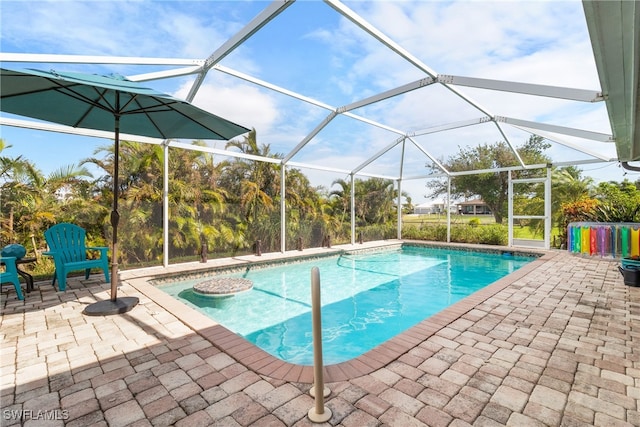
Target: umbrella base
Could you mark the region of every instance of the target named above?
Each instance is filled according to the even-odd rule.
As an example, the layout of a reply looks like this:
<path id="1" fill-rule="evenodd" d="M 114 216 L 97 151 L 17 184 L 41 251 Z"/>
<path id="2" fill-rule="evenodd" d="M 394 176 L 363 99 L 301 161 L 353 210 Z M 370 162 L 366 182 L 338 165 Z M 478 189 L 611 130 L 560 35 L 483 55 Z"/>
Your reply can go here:
<path id="1" fill-rule="evenodd" d="M 83 314 L 90 316 L 101 316 L 119 314 L 125 313 L 129 311 L 138 304 L 139 300 L 137 297 L 124 297 L 118 298 L 115 301 L 109 300 L 100 301 L 89 305 L 83 310 Z"/>

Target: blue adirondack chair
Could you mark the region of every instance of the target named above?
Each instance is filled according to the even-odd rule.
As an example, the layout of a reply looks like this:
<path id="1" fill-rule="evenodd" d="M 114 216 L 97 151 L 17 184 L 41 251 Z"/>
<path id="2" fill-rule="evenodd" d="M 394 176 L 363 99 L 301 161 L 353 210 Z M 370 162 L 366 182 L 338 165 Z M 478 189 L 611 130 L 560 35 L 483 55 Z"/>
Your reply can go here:
<path id="1" fill-rule="evenodd" d="M 88 279 L 92 268 L 99 268 L 103 270 L 106 282 L 110 282 L 108 259 L 107 255 L 108 247 L 86 247 L 86 233 L 84 229 L 74 224 L 66 223 L 60 223 L 48 229 L 44 234 L 49 250 L 42 254 L 53 257 L 55 267 L 55 271 L 52 285 L 58 280 L 58 288 L 62 291 L 66 290 L 66 278 L 69 272 L 79 270 L 85 270 L 85 278 Z M 100 257 L 96 259 L 87 259 L 87 251 L 100 251 Z"/>
<path id="2" fill-rule="evenodd" d="M 0 284 L 5 283 L 12 283 L 15 289 L 17 296 L 19 300 L 23 300 L 24 298 L 21 288 L 17 270 L 16 261 L 16 257 L 0 257 L 0 264 L 5 265 L 5 271 L 0 271 Z"/>

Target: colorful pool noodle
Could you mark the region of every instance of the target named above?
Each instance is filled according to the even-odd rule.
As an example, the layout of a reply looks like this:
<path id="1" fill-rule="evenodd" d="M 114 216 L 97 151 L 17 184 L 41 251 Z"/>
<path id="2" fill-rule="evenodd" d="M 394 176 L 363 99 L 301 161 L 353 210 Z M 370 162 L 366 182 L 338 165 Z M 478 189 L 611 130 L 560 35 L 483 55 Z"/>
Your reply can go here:
<path id="1" fill-rule="evenodd" d="M 623 228 L 622 230 L 621 228 L 621 253 L 623 257 L 628 257 L 629 255 L 629 231 L 627 228 Z"/>
<path id="2" fill-rule="evenodd" d="M 609 257 L 617 258 L 635 256 L 640 256 L 640 223 L 611 223 L 580 222 L 576 223 L 570 223 L 567 230 L 567 249 L 572 253 L 594 256 Z"/>
<path id="3" fill-rule="evenodd" d="M 575 243 L 574 230 L 572 229 L 567 229 L 567 248 L 570 252 L 574 252 L 575 250 Z"/>
<path id="4" fill-rule="evenodd" d="M 590 228 L 588 227 L 582 227 L 582 253 L 589 254 L 590 252 Z"/>

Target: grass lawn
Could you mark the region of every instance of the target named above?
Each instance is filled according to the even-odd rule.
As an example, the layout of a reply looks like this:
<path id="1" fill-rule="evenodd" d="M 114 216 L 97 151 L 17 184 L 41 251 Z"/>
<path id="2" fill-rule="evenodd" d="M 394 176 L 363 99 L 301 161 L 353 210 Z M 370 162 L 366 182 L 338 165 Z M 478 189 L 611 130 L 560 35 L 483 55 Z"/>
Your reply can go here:
<path id="1" fill-rule="evenodd" d="M 403 215 L 403 223 L 406 224 L 418 225 L 425 224 L 447 224 L 447 218 L 446 214 L 423 214 L 419 215 L 413 214 Z M 475 218 L 479 220 L 481 224 L 496 224 L 493 215 L 469 215 L 451 214 L 451 220 L 452 224 L 463 224 L 468 223 L 471 219 Z"/>
<path id="2" fill-rule="evenodd" d="M 447 220 L 446 214 L 411 214 L 403 216 L 403 226 L 415 226 L 417 227 L 442 224 L 446 226 Z M 514 238 L 521 239 L 543 240 L 543 220 L 529 220 L 538 222 L 539 226 L 539 230 L 527 225 L 514 224 L 513 232 Z M 467 225 L 473 220 L 478 221 L 480 226 L 485 225 L 491 225 L 496 224 L 493 215 L 469 215 L 451 214 L 451 221 L 452 225 Z M 560 234 L 558 227 L 553 227 L 551 231 L 551 236 L 559 236 Z M 502 225 L 507 229 L 508 223 L 506 218 Z"/>

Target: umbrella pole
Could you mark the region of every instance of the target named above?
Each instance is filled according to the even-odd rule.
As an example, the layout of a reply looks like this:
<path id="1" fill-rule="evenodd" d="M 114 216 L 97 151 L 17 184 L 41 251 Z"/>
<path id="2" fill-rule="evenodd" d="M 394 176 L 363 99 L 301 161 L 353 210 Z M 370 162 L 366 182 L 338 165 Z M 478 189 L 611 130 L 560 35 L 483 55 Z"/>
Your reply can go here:
<path id="1" fill-rule="evenodd" d="M 119 139 L 120 115 L 115 112 L 115 131 L 114 154 L 113 193 L 113 208 L 110 219 L 112 227 L 112 252 L 111 275 L 111 296 L 110 300 L 101 301 L 88 305 L 82 313 L 93 316 L 120 314 L 130 311 L 140 300 L 136 297 L 129 297 L 117 298 L 118 276 L 118 250 L 117 252 L 118 244 L 117 232 L 119 220 L 118 205 L 119 191 Z M 119 93 L 116 93 L 116 106 L 119 110 Z"/>
<path id="2" fill-rule="evenodd" d="M 112 253 L 111 276 L 111 301 L 115 302 L 117 298 L 118 274 L 118 237 L 117 235 L 119 219 L 118 207 L 119 189 L 119 128 L 120 116 L 116 114 L 115 119 L 115 131 L 114 154 L 113 190 L 113 211 L 112 209 L 110 220 L 112 228 Z"/>

